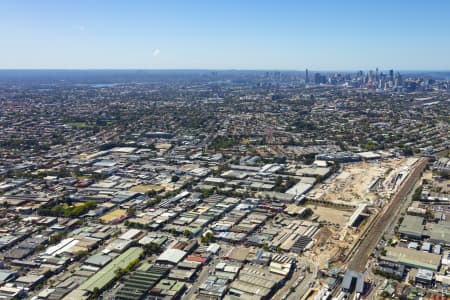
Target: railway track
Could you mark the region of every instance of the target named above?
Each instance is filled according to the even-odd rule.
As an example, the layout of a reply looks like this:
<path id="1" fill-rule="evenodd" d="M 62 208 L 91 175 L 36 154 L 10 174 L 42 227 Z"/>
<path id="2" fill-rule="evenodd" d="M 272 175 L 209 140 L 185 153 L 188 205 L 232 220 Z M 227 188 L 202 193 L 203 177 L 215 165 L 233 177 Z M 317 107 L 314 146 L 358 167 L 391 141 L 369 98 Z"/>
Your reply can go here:
<path id="1" fill-rule="evenodd" d="M 372 226 L 368 231 L 350 260 L 349 269 L 358 272 L 364 272 L 369 256 L 381 238 L 385 230 L 393 221 L 400 211 L 399 211 L 402 206 L 403 201 L 411 191 L 417 181 L 420 177 L 428 162 L 428 158 L 421 158 L 416 163 L 411 171 L 401 185 L 390 201 L 383 209 L 380 216 L 377 218 Z"/>

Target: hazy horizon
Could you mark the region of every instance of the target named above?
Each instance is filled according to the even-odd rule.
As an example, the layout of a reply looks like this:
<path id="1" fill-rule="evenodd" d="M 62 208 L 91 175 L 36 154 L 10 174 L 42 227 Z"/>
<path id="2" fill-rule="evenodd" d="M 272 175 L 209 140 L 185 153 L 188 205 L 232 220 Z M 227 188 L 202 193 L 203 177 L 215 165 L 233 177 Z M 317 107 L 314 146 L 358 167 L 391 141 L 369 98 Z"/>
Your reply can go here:
<path id="1" fill-rule="evenodd" d="M 147 71 L 154 72 L 170 72 L 174 71 L 189 72 L 199 71 L 220 72 L 305 72 L 306 69 L 310 72 L 322 72 L 326 73 L 331 72 L 352 73 L 361 71 L 365 72 L 370 71 L 375 71 L 377 68 L 361 69 L 313 69 L 307 68 L 301 69 L 244 69 L 232 68 L 228 69 L 214 68 L 163 68 L 159 69 L 141 68 L 73 68 L 34 68 L 36 69 L 28 68 L 14 68 L 16 69 L 8 68 L 0 68 L 0 72 L 17 71 L 93 71 L 106 71 L 143 72 Z M 392 70 L 400 72 L 411 73 L 426 73 L 430 72 L 443 73 L 450 72 L 450 69 L 397 69 L 391 68 L 381 69 L 377 69 L 381 72 Z"/>

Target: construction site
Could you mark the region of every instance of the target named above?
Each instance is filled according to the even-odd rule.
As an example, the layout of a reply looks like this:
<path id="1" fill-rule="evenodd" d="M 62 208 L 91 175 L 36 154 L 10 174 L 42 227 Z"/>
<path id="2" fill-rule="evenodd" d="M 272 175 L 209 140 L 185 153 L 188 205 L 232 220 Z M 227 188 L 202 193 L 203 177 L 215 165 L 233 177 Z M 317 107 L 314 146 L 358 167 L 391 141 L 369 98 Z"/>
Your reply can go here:
<path id="1" fill-rule="evenodd" d="M 340 171 L 312 190 L 307 196 L 308 200 L 306 206 L 313 211 L 313 217 L 318 221 L 329 225 L 321 228 L 315 236 L 316 246 L 312 254 L 320 270 L 342 266 L 348 256 L 376 219 L 382 206 L 388 201 L 406 177 L 417 159 L 413 158 L 405 158 L 368 162 L 360 162 L 343 165 Z M 363 215 L 359 222 L 354 222 L 359 215 Z"/>
<path id="2" fill-rule="evenodd" d="M 346 164 L 342 165 L 341 170 L 334 176 L 332 176 L 309 192 L 307 196 L 309 201 L 335 207 L 356 207 L 360 204 L 364 203 L 373 205 L 381 198 L 387 198 L 393 194 L 399 185 L 406 176 L 411 166 L 416 162 L 417 158 L 405 158 L 403 159 L 392 159 L 376 161 L 366 161 Z"/>

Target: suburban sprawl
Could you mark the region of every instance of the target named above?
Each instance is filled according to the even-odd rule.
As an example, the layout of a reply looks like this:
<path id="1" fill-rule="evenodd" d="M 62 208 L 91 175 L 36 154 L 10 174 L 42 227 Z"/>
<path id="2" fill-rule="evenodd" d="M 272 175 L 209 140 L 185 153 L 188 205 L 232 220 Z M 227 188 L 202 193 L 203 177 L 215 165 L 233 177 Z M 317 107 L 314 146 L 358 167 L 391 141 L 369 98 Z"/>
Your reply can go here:
<path id="1" fill-rule="evenodd" d="M 0 299 L 68 300 L 93 299 L 115 300 L 222 299 L 228 300 L 361 299 L 444 299 L 450 292 L 450 81 L 439 74 L 419 74 L 377 70 L 346 73 L 329 72 L 199 71 L 50 71 L 0 71 Z"/>

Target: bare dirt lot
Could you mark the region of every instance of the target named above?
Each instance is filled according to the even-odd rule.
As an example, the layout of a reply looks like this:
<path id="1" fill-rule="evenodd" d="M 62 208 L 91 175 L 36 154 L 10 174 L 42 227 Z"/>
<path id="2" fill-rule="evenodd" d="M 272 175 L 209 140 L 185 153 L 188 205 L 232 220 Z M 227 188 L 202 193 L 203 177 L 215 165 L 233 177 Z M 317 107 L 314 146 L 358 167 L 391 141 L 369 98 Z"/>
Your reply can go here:
<path id="1" fill-rule="evenodd" d="M 416 160 L 415 158 L 408 158 L 404 159 L 393 159 L 370 162 L 362 162 L 347 164 L 343 165 L 342 170 L 336 176 L 317 186 L 308 194 L 308 198 L 315 200 L 324 201 L 338 204 L 353 205 L 355 206 L 361 203 L 366 203 L 374 201 L 378 195 L 388 195 L 394 192 L 406 173 L 408 169 Z M 378 178 L 380 183 L 378 188 L 369 190 L 369 188 Z"/>
<path id="2" fill-rule="evenodd" d="M 328 207 L 311 204 L 306 205 L 306 207 L 313 209 L 313 214 L 318 216 L 319 217 L 318 221 L 324 221 L 340 225 L 345 225 L 352 213 L 351 211 L 347 211 L 339 210 L 333 207 Z"/>

